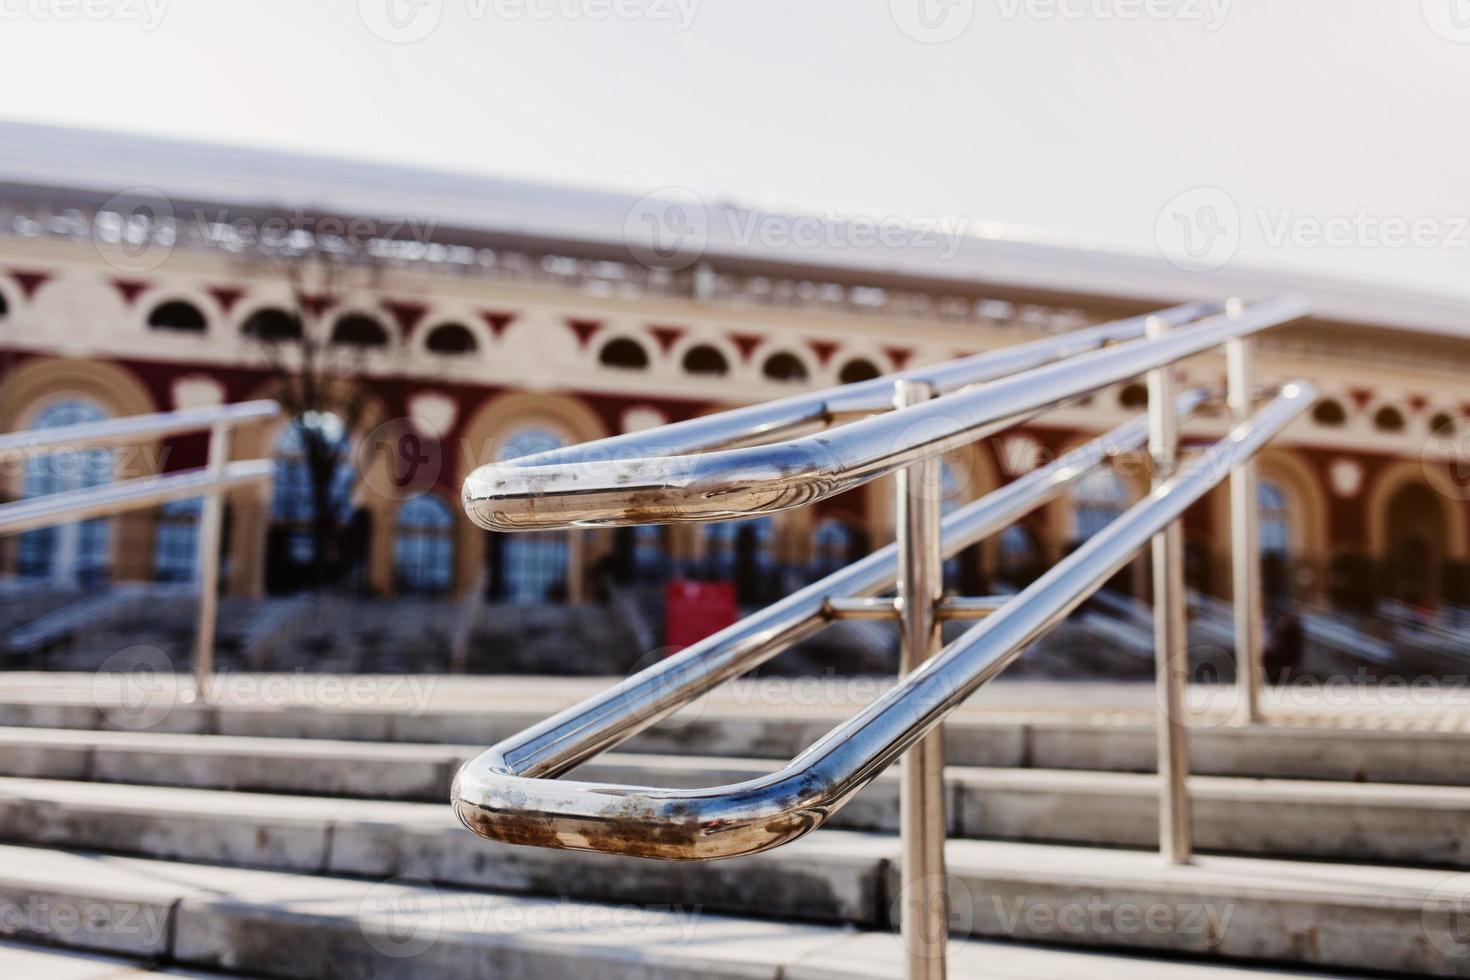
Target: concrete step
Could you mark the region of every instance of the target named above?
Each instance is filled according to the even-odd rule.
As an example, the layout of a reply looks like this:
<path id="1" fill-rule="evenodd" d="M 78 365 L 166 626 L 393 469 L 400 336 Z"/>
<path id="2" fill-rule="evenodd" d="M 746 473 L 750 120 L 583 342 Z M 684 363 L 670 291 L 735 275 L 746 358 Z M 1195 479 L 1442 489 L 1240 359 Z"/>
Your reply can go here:
<path id="1" fill-rule="evenodd" d="M 184 702 L 171 690 L 151 699 L 118 703 L 105 696 L 51 695 L 0 699 L 0 726 L 302 738 L 353 741 L 491 745 L 547 718 L 551 706 L 468 711 L 414 707 L 431 699 L 425 693 L 414 694 L 413 683 L 433 678 L 390 678 L 392 693 L 372 688 L 374 678 L 331 678 L 347 706 L 247 704 L 213 708 Z M 1192 772 L 1204 775 L 1437 785 L 1470 785 L 1470 732 L 1397 726 L 1307 727 L 1279 724 L 1240 728 L 1218 724 L 1192 729 L 1190 752 Z M 1035 720 L 962 716 L 945 724 L 947 760 L 963 766 L 1150 772 L 1156 767 L 1156 737 L 1153 725 L 1135 721 L 1136 713 L 1099 712 L 1076 720 Z M 719 713 L 698 706 L 630 740 L 620 750 L 631 753 L 791 759 L 846 716 L 829 710 L 786 718 L 772 713 Z M 346 694 L 357 681 L 378 692 L 355 701 Z M 362 703 L 395 698 L 403 701 L 387 708 Z"/>
<path id="2" fill-rule="evenodd" d="M 888 929 L 902 900 L 897 879 L 898 840 L 891 836 L 826 829 L 787 847 L 752 857 L 689 865 L 490 844 L 461 829 L 444 806 L 36 780 L 0 779 L 0 839 L 32 845 L 102 850 L 178 860 L 377 880 L 408 878 L 440 886 L 561 897 L 563 902 L 603 900 L 699 909 L 768 919 Z M 948 846 L 955 931 L 977 937 L 1299 965 L 1470 976 L 1470 938 L 1461 927 L 1462 910 L 1470 907 L 1470 875 L 1423 869 L 1208 856 L 1187 867 L 1166 866 L 1149 852 L 957 839 Z M 242 961 L 224 961 L 222 968 L 247 969 Z"/>
<path id="3" fill-rule="evenodd" d="M 444 804 L 453 772 L 479 749 L 465 746 L 0 728 L 0 775 L 285 794 L 305 794 Z M 1470 788 L 1211 777 L 1190 778 L 1197 847 L 1225 852 L 1463 867 L 1470 866 Z M 1157 840 L 1157 779 L 1154 775 L 1060 770 L 949 767 L 947 814 L 950 836 L 1151 848 Z M 642 755 L 611 753 L 578 769 L 575 775 L 595 781 L 690 787 L 738 782 L 770 772 L 771 760 Z M 831 827 L 892 833 L 898 830 L 897 774 L 890 770 L 836 814 Z"/>
<path id="4" fill-rule="evenodd" d="M 0 941 L 0 975 L 15 980 L 140 980 L 159 980 L 163 977 L 184 980 L 234 980 L 234 975 L 212 972 L 207 973 L 177 969 L 156 969 L 141 963 L 120 958 L 64 949 L 47 948 Z"/>
<path id="5" fill-rule="evenodd" d="M 100 949 L 153 961 L 291 980 L 329 976 L 390 980 L 421 977 L 651 980 L 875 980 L 902 977 L 903 949 L 893 934 L 714 915 L 695 907 L 647 907 L 485 894 L 401 879 L 377 882 L 0 845 L 0 905 L 54 910 L 12 917 L 11 935 L 71 951 Z M 1322 976 L 1202 962 L 1169 961 L 1143 956 L 961 939 L 951 943 L 950 973 L 957 977 L 1076 980 L 1125 975 L 1143 980 L 1238 980 Z M 61 962 L 56 951 L 17 950 L 22 963 Z M 91 928 L 71 927 L 72 910 L 86 912 Z M 68 980 L 66 973 L 6 974 Z"/>

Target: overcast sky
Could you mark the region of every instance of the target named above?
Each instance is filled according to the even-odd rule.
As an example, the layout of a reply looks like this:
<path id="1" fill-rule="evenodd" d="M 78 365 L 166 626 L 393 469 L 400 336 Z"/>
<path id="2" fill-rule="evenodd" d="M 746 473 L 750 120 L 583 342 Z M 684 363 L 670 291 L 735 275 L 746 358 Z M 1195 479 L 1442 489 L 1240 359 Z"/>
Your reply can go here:
<path id="1" fill-rule="evenodd" d="M 1470 294 L 1470 0 L 0 0 L 0 112 L 5 118 L 270 146 L 629 191 L 688 188 L 707 198 L 819 212 L 962 219 L 974 231 L 1038 237 L 1168 256 L 1203 268 L 1235 260 Z"/>

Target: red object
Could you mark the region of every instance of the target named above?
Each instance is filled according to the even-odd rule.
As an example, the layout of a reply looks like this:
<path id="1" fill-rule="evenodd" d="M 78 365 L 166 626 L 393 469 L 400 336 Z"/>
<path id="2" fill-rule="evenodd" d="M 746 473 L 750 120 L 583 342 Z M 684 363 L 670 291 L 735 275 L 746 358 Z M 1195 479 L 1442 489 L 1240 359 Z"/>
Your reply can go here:
<path id="1" fill-rule="evenodd" d="M 728 582 L 702 582 L 676 579 L 667 584 L 665 592 L 665 645 L 676 650 L 680 650 L 709 636 L 734 623 L 738 618 L 734 585 Z"/>

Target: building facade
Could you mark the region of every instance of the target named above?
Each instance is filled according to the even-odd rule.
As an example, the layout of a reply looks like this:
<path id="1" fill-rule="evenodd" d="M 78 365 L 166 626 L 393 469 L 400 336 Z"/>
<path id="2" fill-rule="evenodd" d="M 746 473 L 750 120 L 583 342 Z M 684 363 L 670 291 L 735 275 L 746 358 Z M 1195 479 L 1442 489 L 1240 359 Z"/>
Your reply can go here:
<path id="1" fill-rule="evenodd" d="M 621 228 L 571 239 L 560 211 L 543 223 L 463 217 L 439 198 L 422 211 L 447 216 L 409 234 L 376 217 L 350 257 L 351 276 L 327 286 L 295 273 L 355 219 L 387 211 L 373 182 L 353 170 L 354 203 L 274 205 L 234 184 L 186 187 L 169 176 L 202 166 L 173 145 L 135 141 L 124 165 L 164 186 L 125 194 L 93 173 L 17 169 L 0 184 L 0 432 L 278 395 L 291 366 L 293 331 L 353 355 L 333 381 L 360 396 L 338 518 L 353 529 L 354 586 L 376 595 L 485 593 L 502 601 L 588 600 L 606 579 L 657 582 L 674 575 L 737 579 L 755 603 L 892 539 L 891 491 L 884 480 L 809 508 L 736 524 L 501 536 L 470 526 L 457 502 L 468 471 L 487 462 L 1017 344 L 1195 298 L 1263 297 L 1296 285 L 1289 277 L 1192 278 L 1162 262 L 1118 259 L 1118 276 L 1098 273 L 1096 257 L 1053 247 L 981 253 L 950 266 L 899 268 L 877 255 L 850 261 L 827 250 L 720 250 L 711 236 L 692 261 L 651 262 Z M 1260 339 L 1262 385 L 1304 377 L 1318 383 L 1324 399 L 1261 456 L 1262 544 L 1271 592 L 1358 608 L 1385 597 L 1423 604 L 1470 603 L 1470 481 L 1463 467 L 1470 416 L 1470 307 L 1312 282 L 1318 314 Z M 233 492 L 227 506 L 224 587 L 238 595 L 291 590 L 310 580 L 313 483 L 295 420 L 240 432 L 232 456 L 277 459 L 273 488 Z M 82 586 L 97 580 L 189 580 L 197 506 L 186 503 L 0 542 L 0 572 Z M 1139 464 L 1093 475 L 1075 491 L 948 566 L 957 588 L 1024 582 L 1145 493 L 1148 477 Z M 1143 410 L 1141 378 L 1041 416 L 945 461 L 945 506 L 970 501 Z M 121 449 L 10 462 L 2 479 L 6 499 L 202 465 L 207 445 L 203 436 Z M 1199 589 L 1229 591 L 1226 494 L 1217 491 L 1186 517 L 1190 578 Z M 1211 354 L 1178 365 L 1184 384 L 1223 386 L 1224 359 Z M 1226 431 L 1226 418 L 1206 411 L 1183 426 L 1186 440 L 1205 441 Z M 313 162 L 283 156 L 269 172 L 312 185 Z M 496 184 L 493 191 L 519 201 L 535 196 Z M 90 146 L 87 133 L 52 136 Z"/>

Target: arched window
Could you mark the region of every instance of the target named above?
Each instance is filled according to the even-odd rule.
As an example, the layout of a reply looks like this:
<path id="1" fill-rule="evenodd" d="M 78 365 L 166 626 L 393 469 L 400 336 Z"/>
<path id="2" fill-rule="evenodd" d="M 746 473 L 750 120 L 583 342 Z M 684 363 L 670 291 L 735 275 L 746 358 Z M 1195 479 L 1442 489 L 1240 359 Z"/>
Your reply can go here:
<path id="1" fill-rule="evenodd" d="M 1130 497 L 1126 484 L 1118 474 L 1109 469 L 1101 468 L 1092 471 L 1078 483 L 1072 493 L 1077 543 L 1088 540 L 1102 530 L 1127 509 Z"/>
<path id="2" fill-rule="evenodd" d="M 18 573 L 23 576 L 47 579 L 60 586 L 89 586 L 105 581 L 110 565 L 110 520 L 100 519 L 33 530 L 20 535 L 18 547 Z M 27 458 L 23 497 L 30 498 L 100 486 L 111 482 L 114 465 L 113 452 L 103 447 L 83 450 L 60 450 Z M 109 414 L 91 400 L 71 399 L 50 404 L 38 414 L 31 428 L 40 429 L 103 421 Z"/>
<path id="3" fill-rule="evenodd" d="M 1263 478 L 1258 481 L 1258 522 L 1261 552 L 1266 555 L 1277 555 L 1284 557 L 1288 554 L 1290 545 L 1290 527 L 1286 495 L 1275 482 Z"/>
<path id="4" fill-rule="evenodd" d="M 639 370 L 647 368 L 649 364 L 649 358 L 644 348 L 635 341 L 625 338 L 619 338 L 611 341 L 602 348 L 599 354 L 599 362 L 605 366 L 622 369 Z"/>
<path id="5" fill-rule="evenodd" d="M 1430 432 L 1441 437 L 1448 437 L 1453 436 L 1456 430 L 1455 418 L 1447 412 L 1438 412 L 1430 419 Z"/>
<path id="6" fill-rule="evenodd" d="M 3 318 L 8 315 L 8 304 L 4 295 L 0 293 L 0 318 Z"/>
<path id="7" fill-rule="evenodd" d="M 1397 408 L 1390 406 L 1384 406 L 1377 411 L 1374 418 L 1374 426 L 1380 431 L 1391 433 L 1402 432 L 1407 425 L 1404 416 Z"/>
<path id="8" fill-rule="evenodd" d="M 1341 403 L 1331 399 L 1325 399 L 1320 401 L 1314 406 L 1312 415 L 1315 422 L 1320 425 L 1327 427 L 1341 427 L 1347 423 L 1347 414 Z"/>
<path id="9" fill-rule="evenodd" d="M 846 363 L 840 371 L 839 380 L 844 384 L 855 383 L 874 379 L 881 376 L 881 373 L 875 364 L 865 358 L 857 358 Z"/>
<path id="10" fill-rule="evenodd" d="M 242 334 L 251 339 L 265 342 L 298 341 L 303 337 L 302 323 L 298 316 L 278 308 L 266 308 L 254 312 L 245 322 L 242 328 Z"/>
<path id="11" fill-rule="evenodd" d="M 707 345 L 698 345 L 690 349 L 685 355 L 682 362 L 683 368 L 687 373 L 701 375 L 726 375 L 730 369 L 725 355 L 714 347 Z"/>
<path id="12" fill-rule="evenodd" d="M 330 340 L 334 344 L 363 348 L 386 347 L 389 342 L 389 334 L 382 324 L 373 318 L 364 314 L 345 314 L 334 323 Z"/>
<path id="13" fill-rule="evenodd" d="M 154 563 L 154 579 L 160 582 L 187 583 L 194 581 L 197 552 L 198 524 L 202 509 L 202 497 L 168 502 L 161 509 L 155 532 Z"/>
<path id="14" fill-rule="evenodd" d="M 398 592 L 418 594 L 439 594 L 449 591 L 453 572 L 453 515 L 448 505 L 440 498 L 432 494 L 426 494 L 407 500 L 399 510 L 394 545 L 394 562 L 395 584 Z"/>
<path id="15" fill-rule="evenodd" d="M 1119 400 L 1120 405 L 1125 408 L 1146 408 L 1149 400 L 1147 387 L 1143 384 L 1133 383 L 1124 387 L 1120 393 Z"/>
<path id="16" fill-rule="evenodd" d="M 785 383 L 798 383 L 807 381 L 808 374 L 806 367 L 795 355 L 787 352 L 777 352 L 769 357 L 765 362 L 763 368 L 763 373 L 766 378 L 775 381 Z"/>
<path id="17" fill-rule="evenodd" d="M 183 301 L 170 301 L 157 306 L 148 317 L 149 328 L 186 332 L 203 333 L 206 329 L 206 321 L 201 311 L 191 303 Z"/>
<path id="18" fill-rule="evenodd" d="M 324 488 L 330 519 L 339 523 L 346 521 L 351 513 L 351 498 L 355 483 L 355 468 L 350 459 L 350 448 L 341 417 L 329 412 L 311 412 L 287 424 L 277 439 L 272 494 L 272 552 L 269 563 L 277 570 L 275 592 L 308 583 L 306 574 L 316 563 L 315 506 L 316 487 L 308 454 L 307 439 L 316 440 L 333 459 L 321 464 L 333 466 L 330 484 Z"/>
<path id="19" fill-rule="evenodd" d="M 535 603 L 562 596 L 566 587 L 569 563 L 569 547 L 566 531 L 546 531 L 498 535 L 499 568 L 496 577 L 499 597 L 518 603 Z M 512 434 L 505 442 L 498 458 L 502 461 L 543 453 L 562 447 L 566 443 L 556 432 L 544 427 L 526 427 Z"/>
<path id="20" fill-rule="evenodd" d="M 456 355 L 474 353 L 479 347 L 474 335 L 467 327 L 456 323 L 448 323 L 437 326 L 430 331 L 426 339 L 426 347 L 428 351 L 438 354 Z"/>

